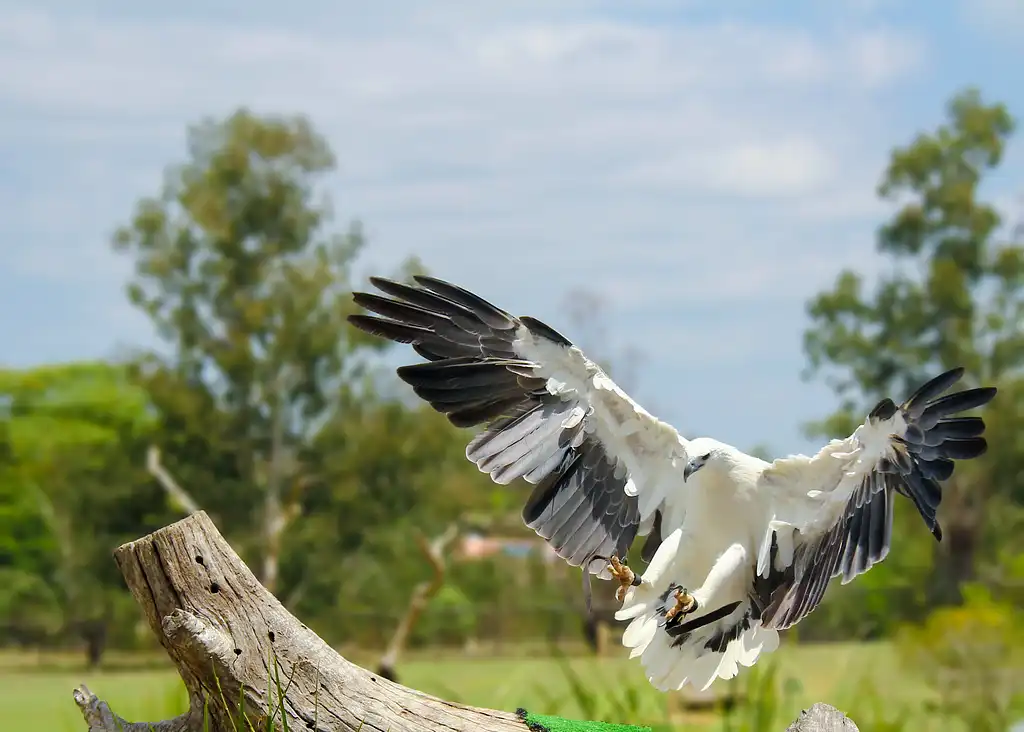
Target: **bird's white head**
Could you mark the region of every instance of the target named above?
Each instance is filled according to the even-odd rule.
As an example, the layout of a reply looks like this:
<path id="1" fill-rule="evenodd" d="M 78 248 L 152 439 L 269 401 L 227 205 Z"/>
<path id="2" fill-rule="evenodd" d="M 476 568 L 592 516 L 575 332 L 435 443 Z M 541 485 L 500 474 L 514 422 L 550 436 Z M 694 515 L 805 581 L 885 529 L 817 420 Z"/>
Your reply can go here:
<path id="1" fill-rule="evenodd" d="M 737 449 L 729 445 L 707 437 L 700 437 L 689 442 L 687 449 L 689 459 L 683 471 L 683 480 L 687 480 L 700 470 L 705 470 L 708 474 L 723 475 L 731 471 L 742 455 Z"/>

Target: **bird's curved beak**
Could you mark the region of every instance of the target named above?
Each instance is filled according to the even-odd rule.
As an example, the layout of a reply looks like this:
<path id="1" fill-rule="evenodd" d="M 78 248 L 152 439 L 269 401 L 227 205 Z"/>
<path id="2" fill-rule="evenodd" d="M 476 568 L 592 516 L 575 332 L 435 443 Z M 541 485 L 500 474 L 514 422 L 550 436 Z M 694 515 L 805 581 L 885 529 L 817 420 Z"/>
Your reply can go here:
<path id="1" fill-rule="evenodd" d="M 695 464 L 695 462 L 691 460 L 686 465 L 683 470 L 683 479 L 685 483 L 691 475 L 697 470 L 699 469 L 699 465 Z"/>

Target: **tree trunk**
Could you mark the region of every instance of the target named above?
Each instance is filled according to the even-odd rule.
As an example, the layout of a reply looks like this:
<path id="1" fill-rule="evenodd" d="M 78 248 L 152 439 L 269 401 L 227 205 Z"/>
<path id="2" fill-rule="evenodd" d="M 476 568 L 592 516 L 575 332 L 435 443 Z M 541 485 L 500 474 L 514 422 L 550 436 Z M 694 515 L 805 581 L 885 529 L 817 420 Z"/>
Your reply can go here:
<path id="1" fill-rule="evenodd" d="M 106 646 L 108 630 L 108 625 L 105 619 L 84 620 L 81 629 L 81 635 L 86 647 L 87 668 L 94 669 L 100 665 Z"/>
<path id="2" fill-rule="evenodd" d="M 265 478 L 263 567 L 260 579 L 267 590 L 271 593 L 277 592 L 282 534 L 287 524 L 284 513 L 281 494 L 284 441 L 284 374 L 279 373 L 274 386 L 274 397 L 271 403 L 272 414 L 271 441 L 271 450 L 267 474 Z"/>
<path id="3" fill-rule="evenodd" d="M 190 709 L 179 717 L 161 722 L 128 723 L 82 686 L 73 695 L 91 732 L 225 732 L 241 729 L 265 729 L 268 717 L 279 730 L 286 716 L 289 729 L 328 732 L 527 732 L 527 723 L 516 714 L 455 704 L 403 687 L 350 663 L 291 615 L 258 581 L 220 534 L 206 514 L 201 511 L 115 551 L 115 559 L 134 598 L 180 674 L 189 693 Z M 806 726 L 802 716 L 789 732 L 853 731 L 856 726 Z M 808 718 L 812 724 L 821 714 L 816 704 Z M 823 708 L 843 719 L 839 712 Z M 204 727 L 204 712 L 210 723 Z"/>
<path id="4" fill-rule="evenodd" d="M 961 484 L 951 483 L 942 542 L 935 542 L 933 546 L 933 576 L 930 585 L 930 601 L 933 606 L 961 605 L 963 601 L 962 589 L 965 584 L 975 579 L 977 549 L 983 528 L 982 513 L 977 506 L 977 496 L 966 495 Z"/>

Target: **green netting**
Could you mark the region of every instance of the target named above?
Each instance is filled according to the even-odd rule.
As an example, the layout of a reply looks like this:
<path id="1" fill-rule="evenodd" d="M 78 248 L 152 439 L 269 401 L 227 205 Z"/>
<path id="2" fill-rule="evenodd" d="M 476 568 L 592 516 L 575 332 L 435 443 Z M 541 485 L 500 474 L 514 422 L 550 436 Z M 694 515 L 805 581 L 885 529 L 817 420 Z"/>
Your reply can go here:
<path id="1" fill-rule="evenodd" d="M 556 716 L 536 714 L 521 708 L 516 712 L 532 732 L 652 732 L 651 727 L 593 721 L 572 720 Z"/>

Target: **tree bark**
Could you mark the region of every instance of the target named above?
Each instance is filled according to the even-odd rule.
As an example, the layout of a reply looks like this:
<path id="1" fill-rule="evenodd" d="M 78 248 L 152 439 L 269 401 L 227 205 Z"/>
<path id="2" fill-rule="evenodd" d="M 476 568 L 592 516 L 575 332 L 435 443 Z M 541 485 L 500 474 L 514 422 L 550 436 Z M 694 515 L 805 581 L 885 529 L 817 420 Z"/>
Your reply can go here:
<path id="1" fill-rule="evenodd" d="M 200 511 L 114 551 L 115 560 L 134 598 L 184 681 L 190 700 L 189 711 L 171 720 L 129 723 L 116 715 L 83 685 L 73 693 L 90 732 L 227 732 L 239 729 L 265 729 L 268 717 L 280 730 L 282 715 L 288 718 L 288 729 L 338 732 L 526 732 L 527 726 L 514 713 L 478 708 L 450 702 L 409 689 L 348 662 L 291 614 L 264 588 L 220 534 L 205 512 Z M 806 726 L 802 716 L 789 732 L 853 732 L 856 726 Z M 824 712 L 845 720 L 838 711 L 817 704 L 807 713 L 811 724 Z"/>

